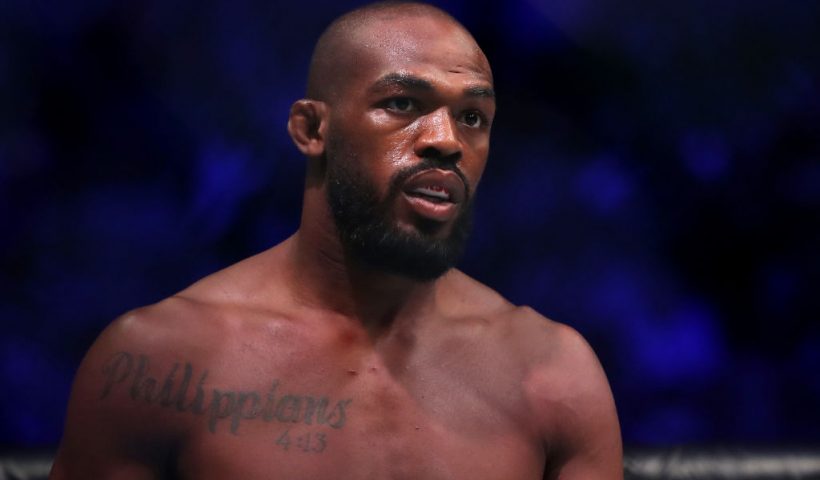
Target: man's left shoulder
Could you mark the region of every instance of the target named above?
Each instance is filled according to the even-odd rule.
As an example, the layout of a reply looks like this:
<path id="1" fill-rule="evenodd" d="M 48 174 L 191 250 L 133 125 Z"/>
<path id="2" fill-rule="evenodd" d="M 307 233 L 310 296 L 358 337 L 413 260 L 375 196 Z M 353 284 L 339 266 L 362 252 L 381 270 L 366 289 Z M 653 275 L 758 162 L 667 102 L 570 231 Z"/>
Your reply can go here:
<path id="1" fill-rule="evenodd" d="M 480 318 L 486 327 L 481 330 L 490 335 L 493 342 L 501 342 L 504 349 L 528 372 L 526 382 L 535 395 L 557 395 L 565 398 L 580 395 L 611 396 L 606 376 L 595 352 L 582 334 L 569 325 L 550 319 L 529 306 L 513 304 L 491 288 L 458 271 L 451 273 L 449 289 L 460 293 L 455 294 L 463 307 L 463 311 L 468 318 Z"/>
<path id="2" fill-rule="evenodd" d="M 532 422 L 549 447 L 550 468 L 560 472 L 561 478 L 622 478 L 620 429 L 615 404 L 605 371 L 592 347 L 578 331 L 568 325 L 548 319 L 529 307 L 517 307 L 511 321 L 517 330 L 515 345 L 526 372 L 522 381 L 522 392 L 529 407 Z"/>
<path id="3" fill-rule="evenodd" d="M 445 308 L 447 316 L 468 317 L 483 317 L 500 320 L 510 314 L 516 307 L 496 291 L 475 279 L 458 270 L 452 269 L 438 283 L 437 297 L 439 306 Z"/>
<path id="4" fill-rule="evenodd" d="M 562 469 L 567 478 L 619 478 L 622 472 L 620 431 L 615 404 L 605 371 L 592 347 L 578 331 L 568 325 L 547 319 L 529 307 L 517 307 L 515 321 L 520 330 L 516 336 L 522 361 L 527 365 L 522 384 L 522 391 L 527 401 L 534 422 L 544 439 L 552 440 L 553 447 L 559 446 L 561 453 L 553 452 L 566 462 Z"/>
<path id="5" fill-rule="evenodd" d="M 515 342 L 520 342 L 524 352 L 536 355 L 540 353 L 554 352 L 558 349 L 582 355 L 589 350 L 589 346 L 582 336 L 572 327 L 548 318 L 529 306 L 525 305 L 515 305 L 495 290 L 458 270 L 448 273 L 445 295 L 449 300 L 452 309 L 458 312 L 458 316 L 483 319 L 486 323 L 506 332 L 505 339 Z"/>
<path id="6" fill-rule="evenodd" d="M 559 367 L 573 365 L 575 369 L 582 368 L 599 368 L 598 359 L 589 343 L 576 329 L 566 324 L 548 318 L 529 306 L 521 305 L 513 308 L 504 320 L 510 324 L 510 329 L 515 332 L 514 338 L 522 343 L 522 351 L 531 356 L 531 362 L 541 365 L 555 365 Z"/>
<path id="7" fill-rule="evenodd" d="M 492 290 L 465 276 L 456 278 L 454 283 L 470 291 L 464 298 L 476 298 L 471 307 L 473 314 L 483 319 L 484 345 L 489 353 L 503 351 L 503 354 L 487 355 L 495 359 L 504 358 L 503 365 L 515 367 L 507 370 L 520 384 L 528 424 L 544 442 L 550 470 L 564 478 L 622 478 L 620 431 L 614 401 L 604 370 L 591 346 L 579 332 L 570 326 L 550 319 L 530 307 L 514 305 Z"/>

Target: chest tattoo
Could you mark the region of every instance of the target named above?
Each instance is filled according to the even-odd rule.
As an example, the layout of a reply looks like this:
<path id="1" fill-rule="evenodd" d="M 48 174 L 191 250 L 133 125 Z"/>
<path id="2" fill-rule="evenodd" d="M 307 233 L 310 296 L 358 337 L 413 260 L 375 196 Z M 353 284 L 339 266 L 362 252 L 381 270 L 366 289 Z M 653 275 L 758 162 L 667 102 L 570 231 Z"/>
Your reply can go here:
<path id="1" fill-rule="evenodd" d="M 109 359 L 102 368 L 103 383 L 99 399 L 107 399 L 116 391 L 123 391 L 133 402 L 141 402 L 163 408 L 205 417 L 209 431 L 214 434 L 221 428 L 227 428 L 231 434 L 237 435 L 243 421 L 262 421 L 291 425 L 296 424 L 325 426 L 335 429 L 342 429 L 347 421 L 347 412 L 352 399 L 332 399 L 327 396 L 290 392 L 280 387 L 280 381 L 274 378 L 270 379 L 267 391 L 209 387 L 208 381 L 208 369 L 197 371 L 190 362 L 175 363 L 166 371 L 157 376 L 151 369 L 151 359 L 148 355 L 125 352 L 118 352 Z"/>

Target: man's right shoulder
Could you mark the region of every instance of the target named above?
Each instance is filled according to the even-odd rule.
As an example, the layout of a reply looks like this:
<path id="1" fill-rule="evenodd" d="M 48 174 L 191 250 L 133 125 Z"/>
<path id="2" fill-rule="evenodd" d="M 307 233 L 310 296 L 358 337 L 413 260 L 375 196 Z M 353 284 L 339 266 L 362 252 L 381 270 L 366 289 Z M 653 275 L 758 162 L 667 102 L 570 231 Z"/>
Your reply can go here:
<path id="1" fill-rule="evenodd" d="M 232 301 L 210 295 L 203 295 L 195 289 L 187 289 L 157 303 L 132 310 L 118 317 L 103 330 L 89 353 L 96 351 L 109 355 L 126 350 L 174 360 L 180 357 L 189 358 L 198 358 L 203 361 L 218 360 L 209 358 L 243 343 L 244 339 L 261 334 L 262 330 L 279 329 L 297 329 L 295 317 L 284 306 L 280 309 L 268 305 L 264 308 L 250 301 Z"/>
<path id="2" fill-rule="evenodd" d="M 122 315 L 109 324 L 99 336 L 91 350 L 116 351 L 124 348 L 152 353 L 182 348 L 189 344 L 197 344 L 203 346 L 220 339 L 220 331 L 227 328 L 224 316 L 220 314 L 218 307 L 180 296 L 175 295 L 155 304 L 134 309 Z"/>
<path id="3" fill-rule="evenodd" d="M 126 346 L 148 353 L 181 352 L 189 348 L 196 350 L 198 356 L 207 351 L 218 351 L 222 345 L 238 335 L 247 334 L 248 328 L 257 328 L 259 324 L 286 324 L 289 317 L 286 296 L 261 274 L 275 260 L 277 248 L 273 248 L 206 276 L 183 290 L 157 303 L 132 310 L 122 315 L 111 323 L 100 335 L 94 347 L 115 350 Z"/>
<path id="4" fill-rule="evenodd" d="M 76 374 L 69 403 L 65 428 L 53 478 L 106 478 L 123 469 L 137 469 L 151 471 L 189 428 L 190 416 L 176 414 L 182 401 L 175 398 L 167 385 L 189 376 L 192 390 L 195 377 L 219 360 L 219 345 L 225 343 L 230 324 L 218 307 L 175 295 L 154 305 L 139 308 L 122 315 L 105 328 L 86 354 Z M 198 370 L 188 372 L 194 364 Z M 146 473 L 145 478 L 154 478 Z"/>
<path id="5" fill-rule="evenodd" d="M 86 353 L 75 378 L 69 415 L 79 418 L 92 418 L 91 411 L 84 411 L 93 406 L 94 411 L 108 411 L 112 416 L 128 410 L 128 418 L 136 418 L 142 410 L 134 410 L 134 406 L 140 403 L 153 404 L 161 400 L 163 379 L 183 375 L 184 368 L 191 368 L 200 373 L 208 371 L 208 381 L 226 382 L 231 379 L 230 368 L 241 361 L 246 352 L 259 350 L 254 343 L 276 337 L 271 332 L 291 338 L 286 332 L 300 330 L 285 316 L 221 302 L 213 302 L 179 293 L 158 303 L 130 311 L 119 317 L 106 327 Z M 125 425 L 124 431 L 132 430 L 133 425 Z"/>

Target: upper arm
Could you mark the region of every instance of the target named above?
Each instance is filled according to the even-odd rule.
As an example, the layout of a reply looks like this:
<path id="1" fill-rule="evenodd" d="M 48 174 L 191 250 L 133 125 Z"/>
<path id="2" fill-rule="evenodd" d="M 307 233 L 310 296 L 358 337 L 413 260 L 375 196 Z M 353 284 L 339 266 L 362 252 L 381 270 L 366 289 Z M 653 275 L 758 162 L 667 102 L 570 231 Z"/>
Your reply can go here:
<path id="1" fill-rule="evenodd" d="M 591 347 L 575 330 L 560 324 L 551 324 L 548 359 L 531 371 L 525 383 L 532 410 L 541 429 L 548 455 L 552 461 L 548 465 L 547 477 L 568 480 L 621 479 L 623 475 L 621 435 L 614 400 L 605 373 Z"/>
<path id="2" fill-rule="evenodd" d="M 145 342 L 144 335 L 153 328 L 138 316 L 130 315 L 117 320 L 105 330 L 90 348 L 82 362 L 75 377 L 68 406 L 65 428 L 50 476 L 51 479 L 111 479 L 136 480 L 161 478 L 170 448 L 171 436 L 162 419 L 156 417 L 155 411 L 143 408 L 134 402 L 129 402 L 124 387 L 112 392 L 111 383 L 121 377 L 125 363 L 114 364 L 124 351 Z"/>

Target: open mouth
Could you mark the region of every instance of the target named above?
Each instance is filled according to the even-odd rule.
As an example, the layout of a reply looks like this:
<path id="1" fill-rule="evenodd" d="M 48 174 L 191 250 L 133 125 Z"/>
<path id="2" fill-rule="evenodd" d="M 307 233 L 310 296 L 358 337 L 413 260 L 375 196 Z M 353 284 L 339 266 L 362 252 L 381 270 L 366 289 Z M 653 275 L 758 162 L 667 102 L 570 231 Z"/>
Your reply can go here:
<path id="1" fill-rule="evenodd" d="M 405 182 L 403 190 L 406 195 L 425 199 L 434 202 L 440 202 L 461 203 L 466 195 L 466 187 L 460 177 L 454 172 L 448 170 L 430 169 L 421 172 L 411 177 Z"/>
<path id="2" fill-rule="evenodd" d="M 402 190 L 411 208 L 416 214 L 428 219 L 440 222 L 445 222 L 454 218 L 458 211 L 459 204 L 465 201 L 466 193 L 466 187 L 459 175 L 452 171 L 436 169 L 422 171 L 408 179 L 404 184 Z"/>
<path id="3" fill-rule="evenodd" d="M 418 187 L 406 192 L 409 196 L 418 197 L 436 203 L 451 202 L 451 196 L 445 187 L 438 185 L 434 185 L 430 186 Z"/>

